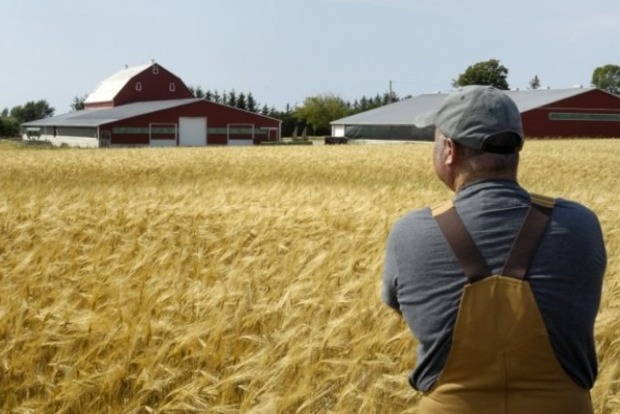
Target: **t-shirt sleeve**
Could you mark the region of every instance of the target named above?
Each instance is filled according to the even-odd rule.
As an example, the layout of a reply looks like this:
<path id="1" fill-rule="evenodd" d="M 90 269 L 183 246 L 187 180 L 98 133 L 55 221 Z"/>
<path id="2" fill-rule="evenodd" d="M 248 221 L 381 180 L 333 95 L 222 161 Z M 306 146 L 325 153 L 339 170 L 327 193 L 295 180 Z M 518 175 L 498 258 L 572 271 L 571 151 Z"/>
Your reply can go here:
<path id="1" fill-rule="evenodd" d="M 384 264 L 383 278 L 383 282 L 381 296 L 384 303 L 397 310 L 400 310 L 400 306 L 398 302 L 397 295 L 398 271 L 394 239 L 394 231 L 393 229 L 387 240 Z"/>

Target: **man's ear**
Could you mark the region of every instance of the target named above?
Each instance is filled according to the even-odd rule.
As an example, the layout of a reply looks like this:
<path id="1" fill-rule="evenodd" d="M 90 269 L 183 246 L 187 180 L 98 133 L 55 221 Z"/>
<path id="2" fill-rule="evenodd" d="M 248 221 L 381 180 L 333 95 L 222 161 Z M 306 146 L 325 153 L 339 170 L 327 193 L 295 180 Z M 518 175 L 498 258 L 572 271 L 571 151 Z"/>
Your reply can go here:
<path id="1" fill-rule="evenodd" d="M 457 145 L 452 139 L 448 138 L 445 141 L 444 145 L 445 157 L 445 161 L 446 165 L 454 165 L 458 160 L 458 156 Z"/>

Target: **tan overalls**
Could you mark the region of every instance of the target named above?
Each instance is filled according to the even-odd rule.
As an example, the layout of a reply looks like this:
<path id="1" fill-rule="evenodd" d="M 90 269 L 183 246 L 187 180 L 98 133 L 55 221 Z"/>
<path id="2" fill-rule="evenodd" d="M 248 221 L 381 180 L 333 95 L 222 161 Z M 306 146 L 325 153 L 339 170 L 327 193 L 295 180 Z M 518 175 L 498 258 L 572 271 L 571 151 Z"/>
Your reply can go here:
<path id="1" fill-rule="evenodd" d="M 434 209 L 433 214 L 469 280 L 463 292 L 448 358 L 436 384 L 421 399 L 418 413 L 426 414 L 593 414 L 589 391 L 578 386 L 565 372 L 555 356 L 542 318 L 528 282 L 524 277 L 544 231 L 554 204 L 553 199 L 532 195 L 532 205 L 514 243 L 501 275 L 492 275 L 474 242 L 459 217 L 451 202 Z"/>

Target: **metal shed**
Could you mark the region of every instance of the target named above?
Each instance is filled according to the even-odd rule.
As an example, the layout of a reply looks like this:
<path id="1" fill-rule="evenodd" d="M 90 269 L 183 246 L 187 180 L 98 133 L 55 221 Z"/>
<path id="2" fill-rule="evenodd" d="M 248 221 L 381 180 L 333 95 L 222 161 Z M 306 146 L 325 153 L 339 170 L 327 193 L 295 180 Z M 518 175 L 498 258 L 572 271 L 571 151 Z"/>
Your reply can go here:
<path id="1" fill-rule="evenodd" d="M 569 89 L 550 89 L 505 91 L 515 102 L 521 113 L 525 135 L 529 137 L 620 137 L 620 97 L 595 88 L 573 88 Z M 444 93 L 420 95 L 332 122 L 332 135 L 352 139 L 405 140 L 433 140 L 433 128 L 417 128 L 413 123 L 416 117 L 437 110 L 448 94 Z"/>

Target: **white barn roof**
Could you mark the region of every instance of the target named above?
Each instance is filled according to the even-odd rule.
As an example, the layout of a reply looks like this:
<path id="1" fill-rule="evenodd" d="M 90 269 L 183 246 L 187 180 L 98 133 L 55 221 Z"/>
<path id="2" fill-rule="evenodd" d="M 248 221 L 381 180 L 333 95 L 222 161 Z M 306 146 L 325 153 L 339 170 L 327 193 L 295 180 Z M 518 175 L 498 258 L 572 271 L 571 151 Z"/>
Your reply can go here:
<path id="1" fill-rule="evenodd" d="M 86 104 L 112 101 L 114 98 L 120 91 L 132 78 L 153 65 L 152 62 L 148 64 L 126 68 L 103 80 L 87 98 L 84 102 Z"/>

